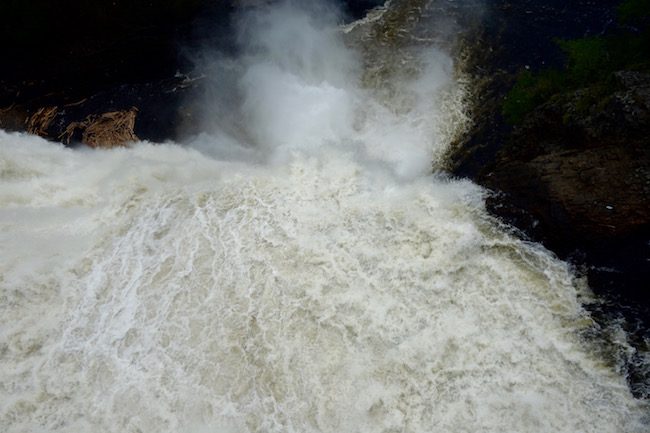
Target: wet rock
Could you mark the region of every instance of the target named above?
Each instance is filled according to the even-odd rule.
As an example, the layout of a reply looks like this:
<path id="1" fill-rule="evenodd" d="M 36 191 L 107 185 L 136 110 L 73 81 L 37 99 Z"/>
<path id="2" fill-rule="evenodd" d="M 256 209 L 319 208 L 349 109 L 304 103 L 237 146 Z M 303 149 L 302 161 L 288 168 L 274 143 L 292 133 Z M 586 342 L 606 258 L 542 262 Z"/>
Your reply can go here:
<path id="1" fill-rule="evenodd" d="M 593 289 L 615 290 L 619 295 L 648 304 L 650 296 L 647 285 L 650 278 L 650 150 L 647 139 L 650 135 L 647 109 L 630 96 L 638 92 L 635 87 L 608 97 L 602 108 L 591 108 L 589 114 L 577 115 L 571 111 L 580 95 L 573 95 L 570 101 L 549 103 L 534 113 L 508 136 L 492 160 L 488 162 L 477 172 L 476 180 L 499 193 L 491 202 L 493 212 L 518 225 L 534 238 L 542 241 L 562 257 L 577 257 L 588 267 Z"/>
<path id="2" fill-rule="evenodd" d="M 146 83 L 120 85 L 88 96 L 78 96 L 74 93 L 57 92 L 14 103 L 0 110 L 0 128 L 10 131 L 24 131 L 35 134 L 47 139 L 71 145 L 80 143 L 92 146 L 111 147 L 140 139 L 160 142 L 176 138 L 178 125 L 195 115 L 198 107 L 189 107 L 184 103 L 190 94 L 197 91 L 202 82 L 201 78 L 179 75 L 174 77 Z M 114 142 L 110 143 L 111 136 Z"/>
<path id="3" fill-rule="evenodd" d="M 483 28 L 467 43 L 469 56 L 467 69 L 474 79 L 475 96 L 473 112 L 475 123 L 471 131 L 459 141 L 450 156 L 450 170 L 457 175 L 471 178 L 495 192 L 488 202 L 491 211 L 520 229 L 531 238 L 542 242 L 563 258 L 570 259 L 585 271 L 593 290 L 608 296 L 627 298 L 628 302 L 650 305 L 650 292 L 647 286 L 650 276 L 650 122 L 650 73 L 623 69 L 615 73 L 606 86 L 584 87 L 558 94 L 526 116 L 520 124 L 514 126 L 505 121 L 501 110 L 504 98 L 522 68 L 542 68 L 546 65 L 559 64 L 552 48 L 556 37 L 572 38 L 602 32 L 612 21 L 614 1 L 608 8 L 582 1 L 568 7 L 548 1 L 494 5 Z M 572 26 L 561 23 L 575 15 L 581 18 Z"/>
<path id="4" fill-rule="evenodd" d="M 547 244 L 565 254 L 578 247 L 587 248 L 618 238 L 646 231 L 650 226 L 650 152 L 646 149 L 632 147 L 628 149 L 618 146 L 607 145 L 589 149 L 554 152 L 537 156 L 530 160 L 503 158 L 498 166 L 492 167 L 481 179 L 486 185 L 502 192 L 508 200 L 532 214 L 541 225 L 537 230 L 542 230 Z"/>
<path id="5" fill-rule="evenodd" d="M 18 131 L 24 129 L 29 116 L 24 106 L 16 106 L 16 104 L 12 104 L 5 107 L 0 107 L 0 128 L 9 131 Z"/>
<path id="6" fill-rule="evenodd" d="M 124 146 L 139 140 L 134 131 L 136 118 L 138 112 L 138 108 L 132 107 L 130 110 L 109 112 L 98 115 L 90 115 L 84 121 L 71 123 L 60 137 L 65 143 L 69 144 L 71 140 L 76 134 L 81 133 L 81 137 L 80 142 L 94 148 L 108 148 Z"/>
<path id="7" fill-rule="evenodd" d="M 4 42 L 3 66 L 0 70 L 0 128 L 11 131 L 25 131 L 56 141 L 106 146 L 125 143 L 136 138 L 157 142 L 177 139 L 180 127 L 187 133 L 197 133 L 200 105 L 187 102 L 201 93 L 202 78 L 191 75 L 195 66 L 191 55 L 206 46 L 230 53 L 235 50 L 234 31 L 230 22 L 237 7 L 251 7 L 276 0 L 184 0 L 159 3 L 136 0 L 129 2 L 105 0 L 90 3 L 73 1 L 60 5 L 44 0 L 36 0 L 28 3 L 0 2 L 0 36 Z M 340 4 L 357 18 L 368 9 L 378 5 L 380 0 L 349 0 Z M 128 113 L 130 127 L 125 129 L 120 115 L 114 113 Z"/>
<path id="8" fill-rule="evenodd" d="M 26 131 L 32 134 L 38 135 L 46 137 L 47 135 L 47 131 L 56 116 L 58 109 L 56 106 L 52 107 L 48 106 L 49 107 L 42 107 L 26 119 Z"/>
<path id="9" fill-rule="evenodd" d="M 561 255 L 566 256 L 578 250 L 585 252 L 588 258 L 598 258 L 594 265 L 599 266 L 608 243 L 619 245 L 621 240 L 639 238 L 634 242 L 641 246 L 647 243 L 647 234 L 650 230 L 650 147 L 647 142 L 650 135 L 650 113 L 645 96 L 650 85 L 650 74 L 622 71 L 617 73 L 621 86 L 583 109 L 586 89 L 556 97 L 529 115 L 523 123 L 504 136 L 501 146 L 476 174 L 478 181 L 500 193 L 500 200 L 510 201 L 508 206 L 493 206 L 494 212 L 508 214 L 507 208 L 517 207 L 531 215 L 536 227 L 524 227 Z M 647 273 L 647 262 L 650 258 L 650 248 L 637 261 L 639 265 L 638 273 Z M 622 288 L 642 298 L 648 297 L 647 288 Z M 627 252 L 610 249 L 611 255 L 623 257 Z M 638 251 L 639 247 L 621 245 L 622 249 L 630 248 Z M 607 260 L 610 267 L 613 261 Z"/>

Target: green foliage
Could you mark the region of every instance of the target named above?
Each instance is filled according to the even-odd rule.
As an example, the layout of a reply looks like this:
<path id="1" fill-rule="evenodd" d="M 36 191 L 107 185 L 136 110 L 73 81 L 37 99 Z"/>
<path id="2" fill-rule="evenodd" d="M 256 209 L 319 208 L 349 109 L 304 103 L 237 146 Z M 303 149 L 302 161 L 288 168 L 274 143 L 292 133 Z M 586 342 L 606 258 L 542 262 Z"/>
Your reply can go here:
<path id="1" fill-rule="evenodd" d="M 502 112 L 507 121 L 513 124 L 520 123 L 527 114 L 556 95 L 566 94 L 581 89 L 588 89 L 582 94 L 590 96 L 585 101 L 585 108 L 615 91 L 613 73 L 620 70 L 636 70 L 645 71 L 650 70 L 650 30 L 647 25 L 643 31 L 627 34 L 556 41 L 566 56 L 566 64 L 563 70 L 545 70 L 535 73 L 527 71 L 520 73 L 515 84 L 506 97 L 502 108 Z M 633 16 L 640 19 L 643 15 L 650 16 L 650 0 L 627 0 L 619 8 L 620 18 Z"/>
<path id="2" fill-rule="evenodd" d="M 630 23 L 650 17 L 650 0 L 626 0 L 618 7 L 618 16 L 620 21 L 624 23 Z"/>
<path id="3" fill-rule="evenodd" d="M 592 37 L 583 39 L 569 40 L 562 40 L 557 42 L 568 57 L 567 72 L 569 82 L 576 85 L 585 84 L 600 78 L 607 73 L 611 59 L 608 41 L 602 37 Z"/>
<path id="4" fill-rule="evenodd" d="M 549 70 L 536 74 L 526 71 L 521 72 L 514 86 L 505 99 L 502 109 L 504 115 L 509 122 L 513 124 L 520 123 L 525 115 L 541 104 L 565 86 L 565 76 L 560 71 L 554 70 Z"/>

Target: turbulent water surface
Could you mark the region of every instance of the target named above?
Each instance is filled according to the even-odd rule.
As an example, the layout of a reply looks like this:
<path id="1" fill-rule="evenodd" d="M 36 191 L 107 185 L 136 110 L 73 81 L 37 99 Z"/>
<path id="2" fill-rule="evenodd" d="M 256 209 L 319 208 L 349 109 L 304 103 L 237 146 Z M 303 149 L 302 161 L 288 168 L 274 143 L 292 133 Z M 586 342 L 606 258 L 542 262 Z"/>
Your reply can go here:
<path id="1" fill-rule="evenodd" d="M 486 215 L 481 188 L 435 173 L 448 144 L 464 125 L 464 90 L 448 55 L 428 44 L 371 68 L 361 49 L 347 48 L 333 14 L 283 5 L 252 11 L 241 19 L 241 58 L 214 58 L 208 63 L 235 81 L 211 94 L 204 115 L 210 132 L 178 144 L 140 144 L 110 151 L 72 150 L 30 136 L 0 133 L 0 431 L 14 432 L 647 432 L 646 405 L 633 398 L 624 379 L 583 334 L 594 324 L 579 302 L 590 294 L 563 263 L 538 246 L 517 240 Z"/>

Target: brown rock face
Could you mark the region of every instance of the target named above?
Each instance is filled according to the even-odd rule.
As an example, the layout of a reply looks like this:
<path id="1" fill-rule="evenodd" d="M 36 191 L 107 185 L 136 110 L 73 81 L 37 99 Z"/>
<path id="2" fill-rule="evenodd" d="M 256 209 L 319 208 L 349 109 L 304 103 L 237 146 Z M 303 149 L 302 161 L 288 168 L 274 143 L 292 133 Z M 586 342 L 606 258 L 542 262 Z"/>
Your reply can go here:
<path id="1" fill-rule="evenodd" d="M 650 290 L 646 287 L 650 277 L 650 149 L 650 103 L 647 97 L 650 86 L 650 74 L 622 71 L 616 74 L 618 81 L 612 92 L 587 108 L 583 102 L 588 89 L 558 96 L 529 115 L 522 124 L 503 136 L 503 142 L 491 159 L 487 160 L 475 176 L 478 182 L 499 193 L 489 203 L 493 212 L 518 226 L 563 257 L 582 256 L 593 287 L 612 290 L 646 304 L 650 304 Z"/>
<path id="2" fill-rule="evenodd" d="M 22 106 L 16 106 L 16 104 L 12 104 L 8 106 L 0 108 L 0 128 L 10 131 L 24 130 L 29 115 L 26 110 L 26 107 Z"/>
<path id="3" fill-rule="evenodd" d="M 468 45 L 469 59 L 468 70 L 474 77 L 475 100 L 473 110 L 475 125 L 469 134 L 461 139 L 450 155 L 449 170 L 456 175 L 470 178 L 494 191 L 487 203 L 491 211 L 565 259 L 572 259 L 585 271 L 594 290 L 617 299 L 626 298 L 625 304 L 650 306 L 650 146 L 650 73 L 641 67 L 623 67 L 595 84 L 587 81 L 582 85 L 568 86 L 545 99 L 516 126 L 508 124 L 502 114 L 503 104 L 521 69 L 544 70 L 548 68 L 562 71 L 564 60 L 554 40 L 580 38 L 602 32 L 603 23 L 615 21 L 616 2 L 594 3 L 579 1 L 566 8 L 550 1 L 539 1 L 518 5 L 490 8 L 492 18 Z M 521 8 L 535 10 L 531 15 Z"/>
<path id="4" fill-rule="evenodd" d="M 81 130 L 81 142 L 91 147 L 109 148 L 123 146 L 139 140 L 134 131 L 138 109 L 134 107 L 127 111 L 116 111 L 95 115 L 88 116 L 84 121 L 70 123 L 61 137 L 68 144 L 77 131 Z"/>
<path id="5" fill-rule="evenodd" d="M 553 245 L 571 240 L 581 244 L 593 244 L 633 234 L 643 230 L 650 224 L 650 153 L 645 149 L 630 149 L 610 145 L 583 150 L 572 150 L 541 155 L 528 161 L 516 160 L 506 162 L 486 175 L 485 180 L 486 184 L 507 194 L 514 203 L 530 212 L 549 232 L 546 236 Z"/>
<path id="6" fill-rule="evenodd" d="M 616 74 L 619 86 L 597 103 L 585 108 L 583 102 L 588 89 L 557 97 L 530 115 L 507 139 L 496 155 L 495 159 L 480 171 L 479 178 L 488 186 L 507 194 L 517 206 L 525 208 L 549 231 L 545 236 L 551 245 L 562 244 L 568 239 L 583 245 L 591 245 L 646 230 L 650 225 L 650 100 L 646 97 L 650 86 L 650 74 L 622 71 Z"/>
<path id="7" fill-rule="evenodd" d="M 32 134 L 43 136 L 47 136 L 47 131 L 57 114 L 58 109 L 55 105 L 54 107 L 41 107 L 33 114 L 26 119 L 26 131 Z"/>
<path id="8" fill-rule="evenodd" d="M 182 102 L 192 94 L 198 93 L 202 80 L 189 78 L 185 75 L 157 81 L 118 86 L 86 96 L 68 95 L 64 93 L 55 93 L 38 96 L 26 101 L 19 100 L 0 109 L 0 128 L 9 131 L 23 131 L 38 135 L 49 140 L 62 142 L 69 145 L 84 144 L 93 147 L 110 147 L 119 146 L 142 139 L 157 142 L 175 138 L 176 129 L 188 114 Z"/>

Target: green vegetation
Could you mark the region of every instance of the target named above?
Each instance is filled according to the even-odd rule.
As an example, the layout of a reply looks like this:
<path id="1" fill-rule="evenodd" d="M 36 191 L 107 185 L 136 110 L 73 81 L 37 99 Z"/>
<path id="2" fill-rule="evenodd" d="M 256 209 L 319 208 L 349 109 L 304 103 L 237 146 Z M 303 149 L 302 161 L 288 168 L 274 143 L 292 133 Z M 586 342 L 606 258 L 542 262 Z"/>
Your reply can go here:
<path id="1" fill-rule="evenodd" d="M 501 110 L 509 123 L 516 124 L 521 122 L 526 114 L 530 112 L 536 107 L 543 103 L 565 86 L 565 78 L 562 72 L 555 70 L 547 70 L 534 74 L 529 71 L 525 71 L 520 74 L 514 86 L 507 95 Z"/>
<path id="2" fill-rule="evenodd" d="M 644 30 L 601 37 L 593 37 L 571 40 L 558 40 L 558 44 L 567 57 L 566 66 L 562 70 L 550 69 L 534 73 L 526 70 L 520 73 L 514 86 L 507 95 L 502 108 L 506 120 L 512 124 L 519 124 L 527 114 L 556 95 L 564 94 L 586 88 L 584 104 L 579 104 L 586 109 L 591 105 L 616 90 L 616 86 L 613 73 L 620 70 L 629 70 L 646 71 L 650 70 L 650 28 L 644 21 L 650 16 L 650 0 L 627 0 L 619 8 L 619 15 L 621 22 L 635 22 L 643 24 Z"/>
<path id="3" fill-rule="evenodd" d="M 647 19 L 650 15 L 650 0 L 626 0 L 619 6 L 618 11 L 619 20 L 624 23 L 633 23 Z"/>

